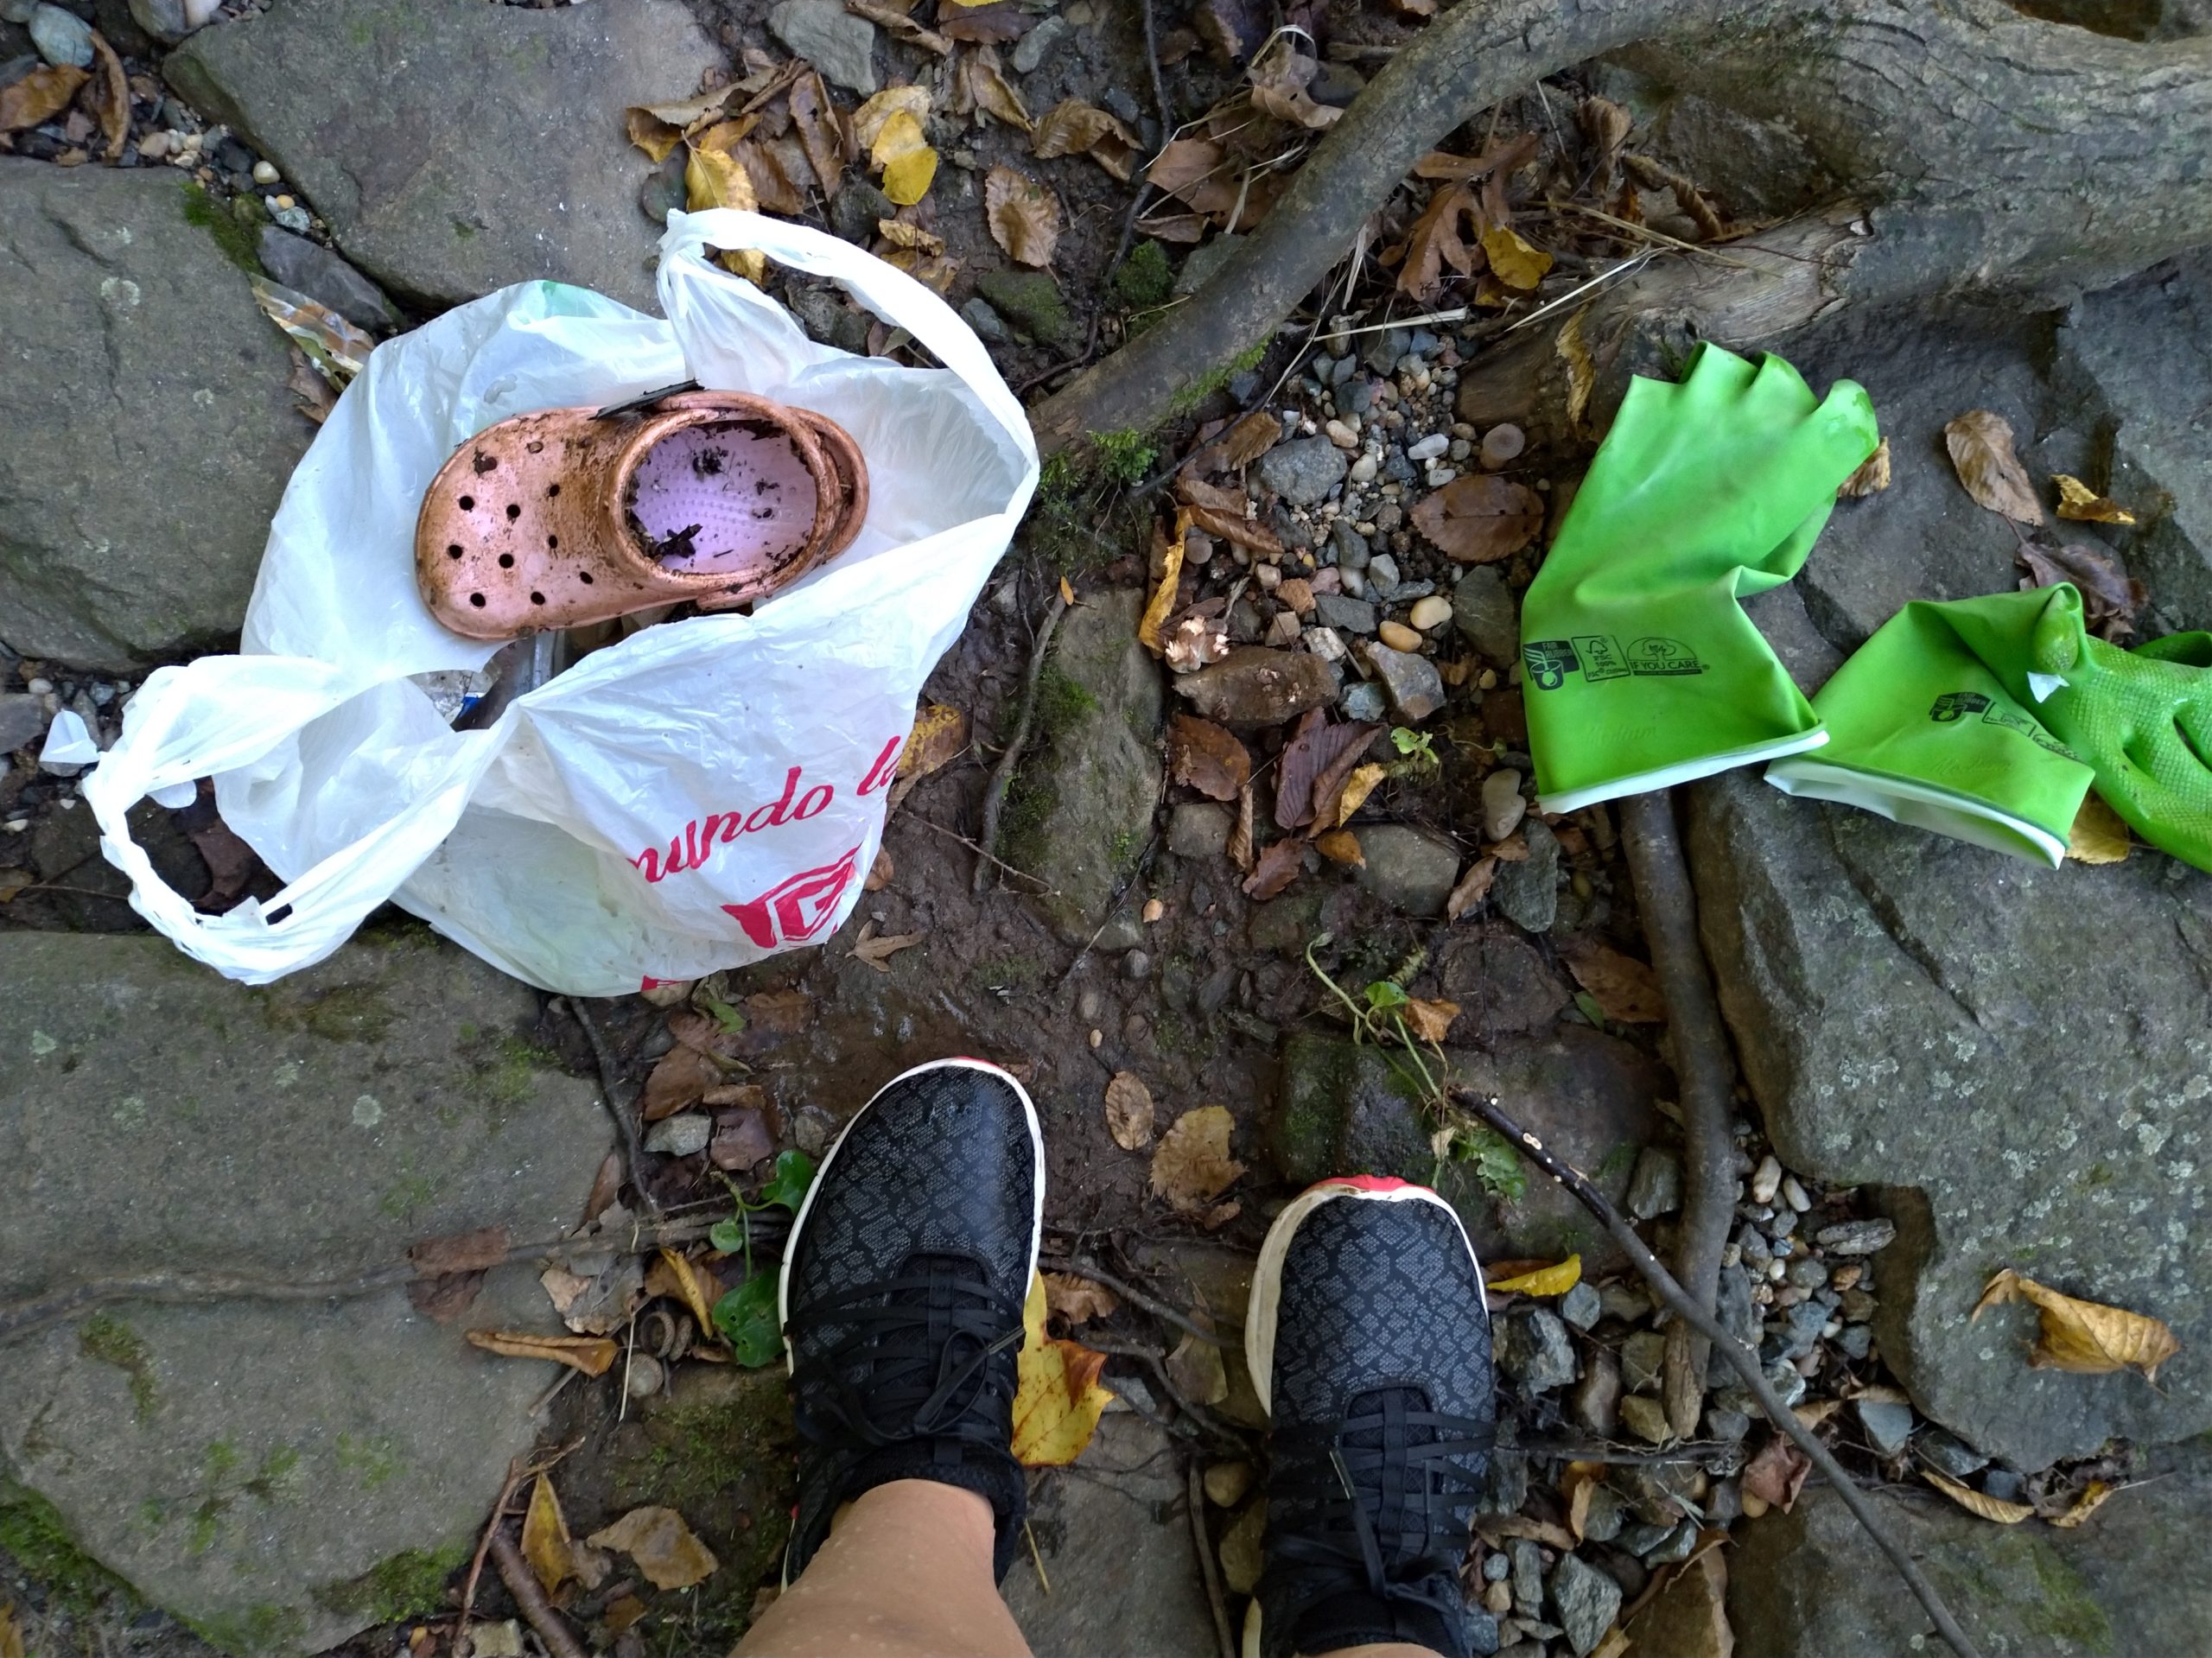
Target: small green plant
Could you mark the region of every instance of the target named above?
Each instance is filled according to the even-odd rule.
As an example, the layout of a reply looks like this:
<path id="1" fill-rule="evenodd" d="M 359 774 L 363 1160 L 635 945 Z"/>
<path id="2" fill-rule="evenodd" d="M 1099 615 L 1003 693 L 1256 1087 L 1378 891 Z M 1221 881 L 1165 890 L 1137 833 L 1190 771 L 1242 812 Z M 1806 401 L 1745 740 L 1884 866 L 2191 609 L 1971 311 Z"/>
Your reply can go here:
<path id="1" fill-rule="evenodd" d="M 1419 776 L 1437 770 L 1441 765 L 1434 749 L 1433 734 L 1418 732 L 1402 726 L 1393 727 L 1390 735 L 1393 746 L 1402 758 L 1392 768 L 1394 774 L 1403 776 Z"/>
<path id="2" fill-rule="evenodd" d="M 735 1007 L 703 989 L 695 993 L 693 1001 L 714 1019 L 722 1033 L 731 1035 L 741 1033 L 747 1026 L 747 1017 Z"/>
<path id="3" fill-rule="evenodd" d="M 1139 242 L 1116 273 L 1112 283 L 1116 296 L 1133 310 L 1147 310 L 1164 305 L 1173 294 L 1175 273 L 1164 248 L 1159 242 L 1148 238 Z"/>
<path id="4" fill-rule="evenodd" d="M 796 1217 L 817 1172 L 813 1160 L 804 1153 L 791 1149 L 777 1156 L 773 1173 L 755 1199 L 748 1201 L 733 1183 L 726 1181 L 737 1210 L 732 1217 L 717 1223 L 709 1232 L 709 1243 L 724 1253 L 743 1255 L 746 1279 L 719 1299 L 710 1312 L 716 1329 L 729 1341 L 738 1363 L 757 1369 L 772 1363 L 783 1350 L 778 1311 L 777 1274 L 753 1267 L 748 1216 L 781 1206 Z"/>
<path id="5" fill-rule="evenodd" d="M 1102 474 L 1123 487 L 1133 487 L 1145 480 L 1158 450 L 1144 434 L 1126 429 L 1095 435 L 1091 440 Z"/>

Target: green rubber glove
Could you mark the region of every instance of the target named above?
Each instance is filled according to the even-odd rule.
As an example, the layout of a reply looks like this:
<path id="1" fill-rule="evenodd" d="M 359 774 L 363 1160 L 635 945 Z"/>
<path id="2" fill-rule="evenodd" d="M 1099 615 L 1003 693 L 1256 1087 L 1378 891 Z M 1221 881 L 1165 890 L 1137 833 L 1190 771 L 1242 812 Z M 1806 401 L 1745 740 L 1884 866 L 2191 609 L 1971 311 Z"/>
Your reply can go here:
<path id="1" fill-rule="evenodd" d="M 1833 507 L 1837 487 L 1877 447 L 1875 415 L 1862 387 L 1840 380 L 1821 401 L 1788 363 L 1770 353 L 1755 365 L 1710 344 L 1700 347 L 1680 384 L 1636 378 L 1524 600 L 1522 630 L 1527 715 L 1541 805 L 1554 812 L 1816 746 L 1825 739 L 1816 716 L 1736 600 L 1786 581 L 1799 570 Z"/>
<path id="2" fill-rule="evenodd" d="M 1847 662 L 1814 698 L 1813 708 L 1829 733 L 1829 741 L 1817 751 L 1777 760 L 1766 772 L 1766 781 L 1792 795 L 1835 801 L 2055 867 L 2063 859 L 2074 817 L 2091 782 L 2092 771 L 2047 731 L 2025 704 L 2031 641 L 2049 594 L 2029 591 L 1952 602 L 1908 603 Z"/>

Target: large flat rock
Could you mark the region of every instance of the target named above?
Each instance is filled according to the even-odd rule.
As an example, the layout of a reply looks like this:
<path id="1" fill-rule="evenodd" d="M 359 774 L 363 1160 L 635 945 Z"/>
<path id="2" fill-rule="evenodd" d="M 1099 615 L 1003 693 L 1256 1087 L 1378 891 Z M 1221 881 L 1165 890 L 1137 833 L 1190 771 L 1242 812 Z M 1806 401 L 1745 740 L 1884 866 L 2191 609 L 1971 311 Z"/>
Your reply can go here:
<path id="1" fill-rule="evenodd" d="M 457 0 L 276 0 L 264 14 L 200 29 L 167 60 L 166 73 L 181 93 L 276 163 L 327 220 L 346 256 L 396 294 L 427 308 L 444 308 L 514 282 L 548 277 L 580 284 L 644 308 L 652 301 L 648 262 L 658 232 L 636 209 L 636 189 L 651 164 L 624 137 L 623 109 L 690 97 L 705 70 L 722 61 L 679 0 L 616 0 L 543 10 Z"/>
<path id="2" fill-rule="evenodd" d="M 1933 1493 L 1872 1495 L 1885 1522 L 1931 1579 L 1968 1635 L 1988 1658 L 2101 1658 L 2201 1651 L 2212 1611 L 2212 1579 L 2202 1568 L 2202 1516 L 2212 1509 L 2212 1452 L 2199 1444 L 2158 1455 L 2140 1481 L 2129 1483 L 2080 1528 L 2063 1531 L 2033 1520 L 2008 1528 L 1974 1517 Z M 1739 1528 L 1729 1569 L 1728 1611 L 1739 1652 L 1762 1658 L 1916 1658 L 1946 1650 L 1932 1624 L 1831 1488 L 1808 1487 L 1790 1514 L 1771 1513 Z"/>
<path id="3" fill-rule="evenodd" d="M 1990 1452 L 2028 1470 L 2096 1448 L 2110 1436 L 2169 1441 L 2212 1428 L 2205 1356 L 2212 1341 L 2212 1201 L 2202 1178 L 2212 1089 L 2212 877 L 2147 851 L 2114 866 L 2045 870 L 1846 808 L 1790 800 L 1742 771 L 1694 790 L 1690 851 L 1706 945 L 1747 1077 L 1784 1163 L 1832 1185 L 1873 1185 L 1900 1236 L 1878 1260 L 1880 1348 L 1924 1413 Z M 2153 1388 L 2133 1373 L 2091 1376 L 2028 1367 L 2034 1316 L 2015 1306 L 1967 1321 L 1987 1276 L 2009 1265 L 2074 1294 L 2158 1314 L 2183 1344 Z"/>
<path id="4" fill-rule="evenodd" d="M 6 295 L 0 340 L 0 640 L 20 653 L 118 670 L 221 646 L 238 629 L 275 506 L 313 430 L 287 391 L 288 348 L 210 234 L 188 221 L 185 184 L 168 168 L 123 171 L 0 158 L 0 289 Z"/>
<path id="5" fill-rule="evenodd" d="M 0 1051 L 10 1057 L 0 1102 L 0 1208 L 10 1217 L 0 1296 L 52 1290 L 88 1276 L 198 1269 L 281 1279 L 340 1276 L 398 1259 L 415 1240 L 497 1224 L 521 1242 L 573 1226 L 609 1137 L 594 1086 L 561 1073 L 524 1037 L 537 1011 L 532 992 L 410 927 L 265 989 L 237 987 L 149 937 L 15 933 L 0 936 Z M 397 1291 L 343 1300 L 162 1305 L 123 1301 L 0 1350 L 0 1471 L 48 1499 L 83 1548 L 230 1651 L 315 1651 L 425 1597 L 480 1523 L 512 1457 L 533 1439 L 529 1406 L 554 1377 L 549 1365 L 490 1357 L 465 1344 L 466 1326 L 548 1327 L 550 1310 L 526 1264 L 498 1270 L 458 1324 L 434 1324 Z"/>

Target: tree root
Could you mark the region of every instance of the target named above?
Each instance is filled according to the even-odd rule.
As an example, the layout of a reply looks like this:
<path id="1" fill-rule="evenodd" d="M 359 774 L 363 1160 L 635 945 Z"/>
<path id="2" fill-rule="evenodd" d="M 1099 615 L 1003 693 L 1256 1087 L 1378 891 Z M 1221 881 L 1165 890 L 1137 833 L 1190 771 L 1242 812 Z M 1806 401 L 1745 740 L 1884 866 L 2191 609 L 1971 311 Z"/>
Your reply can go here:
<path id="1" fill-rule="evenodd" d="M 1671 790 L 1631 796 L 1622 804 L 1622 839 L 1651 957 L 1665 997 L 1685 1146 L 1683 1204 L 1674 1273 L 1685 1291 L 1709 1317 L 1715 1306 L 1719 1273 L 1733 1215 L 1736 1189 L 1732 1128 L 1732 1075 L 1727 1041 L 1697 932 L 1695 898 L 1676 834 Z M 1662 1394 L 1671 1429 L 1681 1439 L 1694 1434 L 1701 1413 L 1708 1357 L 1707 1338 L 1679 1319 L 1668 1330 Z"/>
<path id="2" fill-rule="evenodd" d="M 1713 1315 L 1701 1307 L 1656 1257 L 1630 1225 L 1582 1172 L 1560 1159 L 1507 1115 L 1496 1098 L 1456 1085 L 1448 1091 L 1452 1103 L 1480 1118 L 1579 1201 L 1603 1227 L 1677 1318 L 1695 1329 L 1721 1356 L 1777 1429 L 1787 1435 L 1835 1488 L 1839 1496 L 1913 1592 L 1944 1640 L 1961 1658 L 1981 1658 L 1978 1649 L 1955 1619 L 1931 1581 L 1876 1512 L 1862 1490 L 1827 1448 L 1782 1401 L 1763 1373 L 1754 1351 L 1731 1337 Z"/>
<path id="3" fill-rule="evenodd" d="M 566 1619 L 555 1610 L 515 1542 L 496 1530 L 490 1540 L 491 1560 L 521 1613 L 544 1643 L 550 1658 L 588 1658 L 584 1647 Z"/>
<path id="4" fill-rule="evenodd" d="M 662 1208 L 643 1178 L 643 1151 L 633 1113 L 643 1089 L 622 1081 L 620 1063 L 579 999 L 555 998 L 551 1006 L 569 1011 L 584 1032 L 601 1073 L 603 1099 L 620 1136 L 628 1179 L 647 1216 L 657 1221 L 661 1218 Z"/>
<path id="5" fill-rule="evenodd" d="M 1186 1500 L 1192 1540 L 1214 1629 L 1219 1658 L 1238 1658 L 1239 1646 L 1233 1634 L 1218 1570 L 1205 1525 L 1203 1478 L 1198 1458 L 1192 1456 L 1186 1464 Z"/>
<path id="6" fill-rule="evenodd" d="M 1036 634 L 1025 677 L 1022 705 L 1016 726 L 988 782 L 978 846 L 985 849 L 995 847 L 1003 804 L 1035 721 L 1041 675 L 1055 632 L 1068 607 L 1065 599 L 1056 594 Z M 972 881 L 972 891 L 980 896 L 987 888 L 991 867 L 1000 861 L 987 851 L 978 859 Z"/>

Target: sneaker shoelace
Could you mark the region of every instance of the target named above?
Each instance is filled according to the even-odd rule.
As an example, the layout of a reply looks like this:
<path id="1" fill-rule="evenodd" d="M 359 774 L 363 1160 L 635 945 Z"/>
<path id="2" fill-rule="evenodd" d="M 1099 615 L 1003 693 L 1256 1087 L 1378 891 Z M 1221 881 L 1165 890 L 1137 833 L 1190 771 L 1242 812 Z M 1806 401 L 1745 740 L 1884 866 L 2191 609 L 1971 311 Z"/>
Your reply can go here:
<path id="1" fill-rule="evenodd" d="M 1488 1452 L 1494 1435 L 1486 1423 L 1425 1409 L 1418 1394 L 1389 1388 L 1363 1396 L 1338 1426 L 1278 1429 L 1274 1436 L 1277 1470 L 1270 1487 L 1300 1519 L 1297 1530 L 1281 1534 L 1270 1545 L 1277 1557 L 1312 1570 L 1308 1606 L 1348 1593 L 1365 1593 L 1388 1604 L 1427 1608 L 1450 1622 L 1460 1616 L 1456 1573 L 1465 1548 L 1465 1516 L 1482 1485 L 1471 1459 Z"/>
<path id="2" fill-rule="evenodd" d="M 1010 1407 L 1014 1388 L 1014 1366 L 993 1362 L 1020 1344 L 1023 1333 L 1020 1306 L 987 1288 L 972 1263 L 925 1259 L 909 1263 L 903 1274 L 818 1299 L 790 1317 L 793 1333 L 834 1326 L 845 1331 L 816 1362 L 796 1415 L 800 1432 L 817 1441 L 849 1440 L 873 1449 L 928 1439 L 952 1439 L 1004 1451 L 1005 1428 L 996 1405 Z"/>

